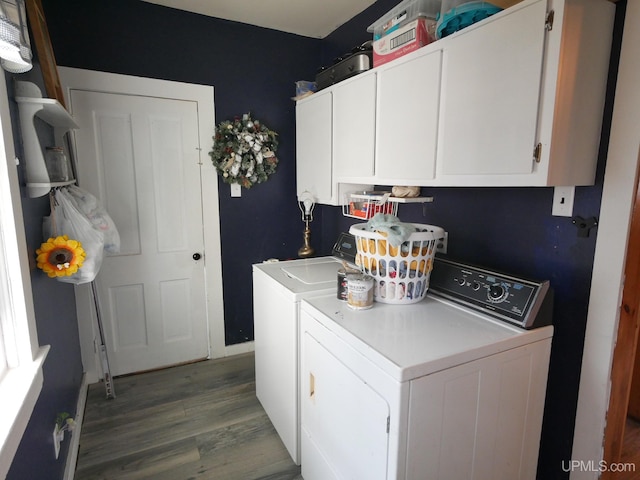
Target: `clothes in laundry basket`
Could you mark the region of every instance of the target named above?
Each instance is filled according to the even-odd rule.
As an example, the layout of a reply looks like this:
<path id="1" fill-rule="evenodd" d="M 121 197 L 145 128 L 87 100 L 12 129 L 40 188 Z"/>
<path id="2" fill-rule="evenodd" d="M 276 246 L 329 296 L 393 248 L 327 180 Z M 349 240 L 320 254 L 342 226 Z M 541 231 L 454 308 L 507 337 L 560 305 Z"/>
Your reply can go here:
<path id="1" fill-rule="evenodd" d="M 408 239 L 410 235 L 416 231 L 416 228 L 413 224 L 401 222 L 398 217 L 394 215 L 378 213 L 371 218 L 367 223 L 365 228 L 369 231 L 375 231 L 385 236 L 390 244 L 394 246 L 399 246 Z"/>

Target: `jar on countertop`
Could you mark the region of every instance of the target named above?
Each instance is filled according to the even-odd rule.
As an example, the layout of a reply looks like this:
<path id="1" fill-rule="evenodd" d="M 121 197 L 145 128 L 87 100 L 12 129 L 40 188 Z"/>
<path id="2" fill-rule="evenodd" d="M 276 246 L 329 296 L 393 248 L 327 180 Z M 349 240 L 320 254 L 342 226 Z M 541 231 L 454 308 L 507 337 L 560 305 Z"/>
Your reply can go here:
<path id="1" fill-rule="evenodd" d="M 349 273 L 347 276 L 347 302 L 349 307 L 357 310 L 368 309 L 373 306 L 374 290 L 374 286 L 375 282 L 373 277 L 369 275 L 360 273 Z"/>

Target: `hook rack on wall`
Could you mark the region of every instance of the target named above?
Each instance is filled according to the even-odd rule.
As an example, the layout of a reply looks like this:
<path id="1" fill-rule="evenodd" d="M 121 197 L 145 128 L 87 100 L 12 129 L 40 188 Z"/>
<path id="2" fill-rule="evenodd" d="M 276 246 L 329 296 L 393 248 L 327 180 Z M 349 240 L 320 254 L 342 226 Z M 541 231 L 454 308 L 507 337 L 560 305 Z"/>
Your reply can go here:
<path id="1" fill-rule="evenodd" d="M 595 217 L 591 217 L 586 219 L 580 216 L 576 216 L 572 218 L 572 222 L 578 229 L 578 237 L 588 237 L 590 230 L 598 225 L 597 219 Z"/>

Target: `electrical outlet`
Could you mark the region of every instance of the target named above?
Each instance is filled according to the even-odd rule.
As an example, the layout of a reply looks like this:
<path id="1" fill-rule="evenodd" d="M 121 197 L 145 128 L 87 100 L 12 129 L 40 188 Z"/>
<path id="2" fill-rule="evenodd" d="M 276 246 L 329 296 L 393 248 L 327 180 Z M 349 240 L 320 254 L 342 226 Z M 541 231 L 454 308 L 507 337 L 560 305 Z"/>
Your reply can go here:
<path id="1" fill-rule="evenodd" d="M 554 191 L 552 211 L 553 216 L 573 217 L 573 208 L 575 192 L 575 187 L 571 186 L 558 186 L 554 187 Z"/>
<path id="2" fill-rule="evenodd" d="M 447 253 L 448 239 L 448 231 L 443 234 L 445 235 L 443 239 L 439 240 L 436 246 L 436 252 L 438 253 L 445 254 Z"/>
<path id="3" fill-rule="evenodd" d="M 55 458 L 58 459 L 60 451 L 60 445 L 64 438 L 64 431 L 59 429 L 57 424 L 55 424 L 53 434 L 53 442 L 54 446 Z"/>
<path id="4" fill-rule="evenodd" d="M 241 185 L 237 183 L 234 183 L 230 185 L 231 197 L 241 197 Z"/>

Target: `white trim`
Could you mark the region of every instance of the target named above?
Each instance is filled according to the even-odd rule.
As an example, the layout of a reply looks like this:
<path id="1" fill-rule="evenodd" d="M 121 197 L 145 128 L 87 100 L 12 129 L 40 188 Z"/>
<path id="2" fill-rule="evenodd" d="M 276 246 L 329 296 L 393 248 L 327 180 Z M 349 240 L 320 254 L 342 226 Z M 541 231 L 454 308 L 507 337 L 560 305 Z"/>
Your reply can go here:
<path id="1" fill-rule="evenodd" d="M 33 302 L 29 261 L 30 254 L 27 249 L 20 191 L 15 158 L 15 148 L 13 142 L 13 133 L 5 75 L 1 74 L 0 82 L 0 155 L 5 157 L 0 163 L 0 228 L 2 232 L 1 253 L 4 257 L 4 267 L 2 274 L 7 276 L 9 290 L 3 294 L 3 336 L 5 342 L 10 342 L 12 350 L 7 369 L 0 381 L 0 469 L 0 478 L 4 478 L 9 469 L 42 388 L 43 382 L 42 365 L 49 350 L 49 346 L 39 347 Z"/>
<path id="2" fill-rule="evenodd" d="M 638 168 L 640 143 L 640 89 L 640 2 L 627 2 L 624 31 L 605 177 L 592 276 L 592 280 L 575 427 L 572 460 L 598 463 L 603 457 L 603 442 L 609 398 L 612 361 L 618 326 L 625 263 L 632 211 L 635 193 L 635 173 Z M 572 480 L 597 479 L 600 472 L 584 470 L 571 473 Z"/>
<path id="3" fill-rule="evenodd" d="M 237 344 L 229 345 L 225 347 L 225 357 L 242 354 L 254 351 L 254 341 L 245 342 Z"/>
<path id="4" fill-rule="evenodd" d="M 74 429 L 71 433 L 71 443 L 68 450 L 63 480 L 72 480 L 74 479 L 80 443 L 80 439 L 88 391 L 88 387 L 86 375 L 83 375 L 82 383 L 81 383 L 74 420 L 76 425 Z"/>
<path id="5" fill-rule="evenodd" d="M 58 71 L 69 108 L 70 90 L 74 89 L 149 96 L 193 101 L 198 103 L 199 133 L 202 151 L 202 188 L 204 241 L 206 256 L 214 261 L 205 262 L 205 274 L 207 281 L 207 310 L 210 346 L 210 358 L 226 357 L 222 284 L 219 210 L 217 174 L 213 165 L 208 159 L 208 150 L 215 127 L 214 90 L 212 86 L 192 84 L 163 80 L 92 71 L 67 67 L 59 67 Z M 95 383 L 101 376 L 100 362 L 94 343 L 98 335 L 94 320 L 85 318 L 86 302 L 92 303 L 87 285 L 78 285 L 76 290 L 79 330 L 83 365 L 89 383 Z"/>
<path id="6" fill-rule="evenodd" d="M 21 364 L 20 367 L 10 369 L 8 373 L 0 383 L 0 395 L 3 413 L 0 431 L 0 478 L 5 478 L 11 465 L 42 388 L 43 380 L 42 366 L 49 350 L 49 345 L 41 348 L 33 361 Z"/>

